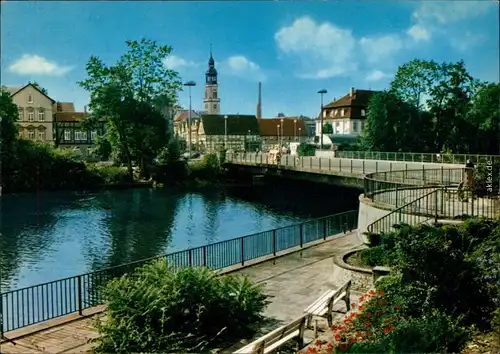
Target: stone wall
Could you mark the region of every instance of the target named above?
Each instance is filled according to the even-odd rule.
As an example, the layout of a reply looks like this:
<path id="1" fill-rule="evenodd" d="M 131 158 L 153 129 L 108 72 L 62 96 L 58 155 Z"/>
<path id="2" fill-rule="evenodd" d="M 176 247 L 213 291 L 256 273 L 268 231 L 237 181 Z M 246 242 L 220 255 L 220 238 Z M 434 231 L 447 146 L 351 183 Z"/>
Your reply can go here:
<path id="1" fill-rule="evenodd" d="M 373 287 L 373 272 L 369 269 L 355 267 L 345 263 L 344 259 L 346 255 L 352 253 L 352 251 L 339 256 L 333 257 L 333 262 L 332 281 L 335 285 L 339 287 L 349 280 L 352 280 L 351 290 L 358 292 L 365 292 Z"/>

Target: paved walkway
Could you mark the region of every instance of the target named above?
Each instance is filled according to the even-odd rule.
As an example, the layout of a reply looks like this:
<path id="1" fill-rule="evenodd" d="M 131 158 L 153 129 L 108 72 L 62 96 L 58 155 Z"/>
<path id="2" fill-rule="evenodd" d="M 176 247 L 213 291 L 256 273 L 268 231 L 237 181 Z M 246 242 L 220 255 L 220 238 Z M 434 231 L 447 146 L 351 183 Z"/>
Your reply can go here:
<path id="1" fill-rule="evenodd" d="M 301 251 L 236 271 L 240 274 L 246 274 L 258 282 L 265 283 L 266 292 L 270 297 L 271 303 L 265 311 L 265 316 L 270 319 L 257 336 L 264 334 L 284 323 L 288 322 L 301 315 L 304 309 L 313 302 L 327 289 L 334 287 L 333 255 L 361 245 L 355 231 L 341 237 L 333 238 L 328 241 Z M 104 321 L 106 316 L 102 315 L 81 319 L 17 339 L 12 343 L 8 342 L 0 345 L 0 353 L 40 353 L 44 352 L 57 353 L 85 353 L 91 351 L 91 345 L 87 341 L 98 336 L 93 324 L 97 317 Z M 235 347 L 243 346 L 246 342 L 238 343 Z M 357 294 L 353 291 L 353 298 L 358 298 Z"/>

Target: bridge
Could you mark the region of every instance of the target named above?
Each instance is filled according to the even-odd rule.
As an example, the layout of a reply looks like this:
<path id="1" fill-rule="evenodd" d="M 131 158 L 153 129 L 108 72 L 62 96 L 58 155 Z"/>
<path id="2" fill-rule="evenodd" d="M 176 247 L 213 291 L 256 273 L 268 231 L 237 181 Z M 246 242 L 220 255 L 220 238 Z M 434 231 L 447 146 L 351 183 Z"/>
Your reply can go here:
<path id="1" fill-rule="evenodd" d="M 253 154 L 227 154 L 226 159 L 225 166 L 229 168 L 237 168 L 246 170 L 254 174 L 279 175 L 286 177 L 307 180 L 317 182 L 325 182 L 343 185 L 356 185 L 363 188 L 363 179 L 367 174 L 383 172 L 384 173 L 390 173 L 394 171 L 406 171 L 407 175 L 411 176 L 414 171 L 420 171 L 441 169 L 445 170 L 460 168 L 464 165 L 455 164 L 426 162 L 397 161 L 348 158 L 308 157 L 301 157 L 290 155 L 284 155 L 278 162 L 271 154 Z"/>
<path id="2" fill-rule="evenodd" d="M 202 266 L 217 270 L 252 264 L 262 259 L 272 259 L 284 252 L 292 252 L 335 235 L 356 229 L 359 237 L 366 241 L 364 232 L 386 232 L 391 230 L 395 224 L 402 222 L 412 225 L 427 222 L 435 223 L 454 219 L 464 215 L 496 218 L 500 217 L 500 206 L 498 194 L 479 197 L 466 190 L 460 190 L 459 186 L 468 171 L 459 159 L 460 164 L 419 161 L 396 161 L 355 158 L 283 157 L 278 165 L 266 154 L 227 155 L 227 165 L 281 171 L 291 171 L 306 175 L 328 175 L 345 176 L 363 181 L 364 193 L 359 196 L 360 204 L 359 210 L 333 215 L 299 224 L 210 244 L 157 257 L 176 267 L 189 267 Z M 67 315 L 81 316 L 85 311 L 97 308 L 103 303 L 102 288 L 110 279 L 132 271 L 153 259 L 146 259 L 30 287 L 0 293 L 0 344 L 5 334 Z M 487 161 L 500 161 L 500 156 L 488 157 L 477 157 L 476 162 L 483 158 Z"/>

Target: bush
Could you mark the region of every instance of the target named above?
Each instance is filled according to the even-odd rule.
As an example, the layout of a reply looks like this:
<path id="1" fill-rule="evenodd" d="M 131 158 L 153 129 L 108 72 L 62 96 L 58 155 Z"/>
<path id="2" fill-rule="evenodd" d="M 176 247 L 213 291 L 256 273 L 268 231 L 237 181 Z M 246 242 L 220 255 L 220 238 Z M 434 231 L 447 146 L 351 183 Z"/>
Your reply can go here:
<path id="1" fill-rule="evenodd" d="M 190 174 L 191 179 L 209 180 L 215 180 L 219 175 L 221 170 L 218 156 L 214 153 L 211 153 L 204 156 L 201 161 L 192 162 L 189 166 Z"/>
<path id="2" fill-rule="evenodd" d="M 128 174 L 126 168 L 106 165 L 92 164 L 87 165 L 89 171 L 95 175 L 105 184 L 114 184 L 131 182 L 130 176 Z"/>
<path id="3" fill-rule="evenodd" d="M 111 352 L 199 352 L 225 341 L 235 341 L 254 332 L 254 327 L 262 318 L 262 313 L 268 304 L 261 285 L 254 285 L 248 278 L 234 276 L 218 277 L 208 268 L 186 268 L 175 271 L 167 266 L 166 261 L 158 261 L 137 269 L 135 273 L 111 281 L 105 288 L 105 296 L 107 304 L 107 321 L 97 325 L 102 336 L 97 341 L 96 351 L 104 353 Z"/>

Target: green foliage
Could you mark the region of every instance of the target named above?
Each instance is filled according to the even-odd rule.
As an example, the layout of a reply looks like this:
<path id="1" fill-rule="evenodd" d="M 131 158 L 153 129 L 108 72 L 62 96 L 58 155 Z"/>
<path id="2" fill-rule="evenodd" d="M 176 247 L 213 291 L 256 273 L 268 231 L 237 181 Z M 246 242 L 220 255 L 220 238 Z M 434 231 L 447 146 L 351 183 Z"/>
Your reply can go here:
<path id="1" fill-rule="evenodd" d="M 169 142 L 167 146 L 161 150 L 157 157 L 158 163 L 155 167 L 154 177 L 155 181 L 162 183 L 169 182 L 175 182 L 183 180 L 187 177 L 188 173 L 187 164 L 185 161 L 180 159 L 180 141 L 174 137 Z"/>
<path id="2" fill-rule="evenodd" d="M 298 155 L 301 156 L 314 156 L 315 154 L 316 147 L 314 145 L 303 142 L 298 146 L 297 151 Z"/>
<path id="3" fill-rule="evenodd" d="M 397 293 L 403 296 L 404 301 L 413 309 L 411 315 L 415 317 L 422 316 L 433 309 L 437 309 L 451 316 L 462 316 L 461 321 L 463 325 L 476 325 L 480 328 L 487 329 L 491 321 L 492 312 L 500 303 L 500 235 L 499 222 L 472 219 L 459 226 L 446 225 L 439 227 L 423 225 L 412 227 L 407 225 L 399 227 L 396 231 L 382 236 L 381 245 L 363 251 L 362 258 L 367 262 L 389 265 L 402 276 L 397 283 L 380 287 L 390 293 Z M 394 243 L 391 248 L 391 236 Z"/>
<path id="4" fill-rule="evenodd" d="M 214 153 L 204 155 L 201 161 L 197 161 L 190 163 L 189 167 L 190 171 L 190 178 L 194 179 L 207 180 L 216 180 L 220 174 L 221 169 L 218 156 Z"/>
<path id="5" fill-rule="evenodd" d="M 323 125 L 323 134 L 333 134 L 333 127 L 331 123 L 327 123 Z"/>
<path id="6" fill-rule="evenodd" d="M 97 325 L 102 336 L 97 341 L 96 352 L 106 353 L 111 352 L 123 353 L 128 352 L 201 352 L 226 340 L 237 340 L 253 332 L 255 326 L 262 318 L 262 312 L 268 304 L 261 285 L 255 285 L 247 278 L 234 276 L 218 277 L 208 268 L 187 268 L 175 271 L 167 266 L 166 261 L 159 261 L 137 269 L 135 273 L 111 281 L 104 290 L 107 303 L 107 321 Z"/>
<path id="7" fill-rule="evenodd" d="M 29 83 L 36 87 L 42 92 L 46 95 L 48 95 L 48 93 L 47 89 L 43 88 L 37 81 L 29 81 Z"/>
<path id="8" fill-rule="evenodd" d="M 170 55 L 172 48 L 168 46 L 160 46 L 154 41 L 143 39 L 139 41 L 126 41 L 127 50 L 113 66 L 107 66 L 98 57 L 92 56 L 86 66 L 87 78 L 78 84 L 89 92 L 91 97 L 90 103 L 91 113 L 88 124 L 95 124 L 104 117 L 107 124 L 106 139 L 112 147 L 115 159 L 126 163 L 129 175 L 132 176 L 132 163 L 140 166 L 142 174 L 147 177 L 154 159 L 166 140 L 167 129 L 165 116 L 163 116 L 165 105 L 171 106 L 176 100 L 177 91 L 181 89 L 181 85 L 177 72 L 167 69 L 164 64 L 164 60 Z"/>
<path id="9" fill-rule="evenodd" d="M 109 184 L 124 183 L 131 182 L 130 177 L 125 169 L 121 167 L 112 166 L 97 164 L 88 164 L 87 167 L 90 172 L 101 179 L 104 184 Z"/>
<path id="10" fill-rule="evenodd" d="M 441 63 L 416 59 L 400 66 L 391 85 L 390 91 L 375 94 L 369 103 L 366 129 L 362 143 L 364 149 L 383 151 L 437 152 L 446 150 L 458 153 L 499 154 L 498 140 L 500 136 L 500 109 L 498 103 L 500 92 L 500 83 L 481 83 L 470 76 L 463 61 L 452 63 Z M 418 126 L 418 135 L 413 131 Z"/>

